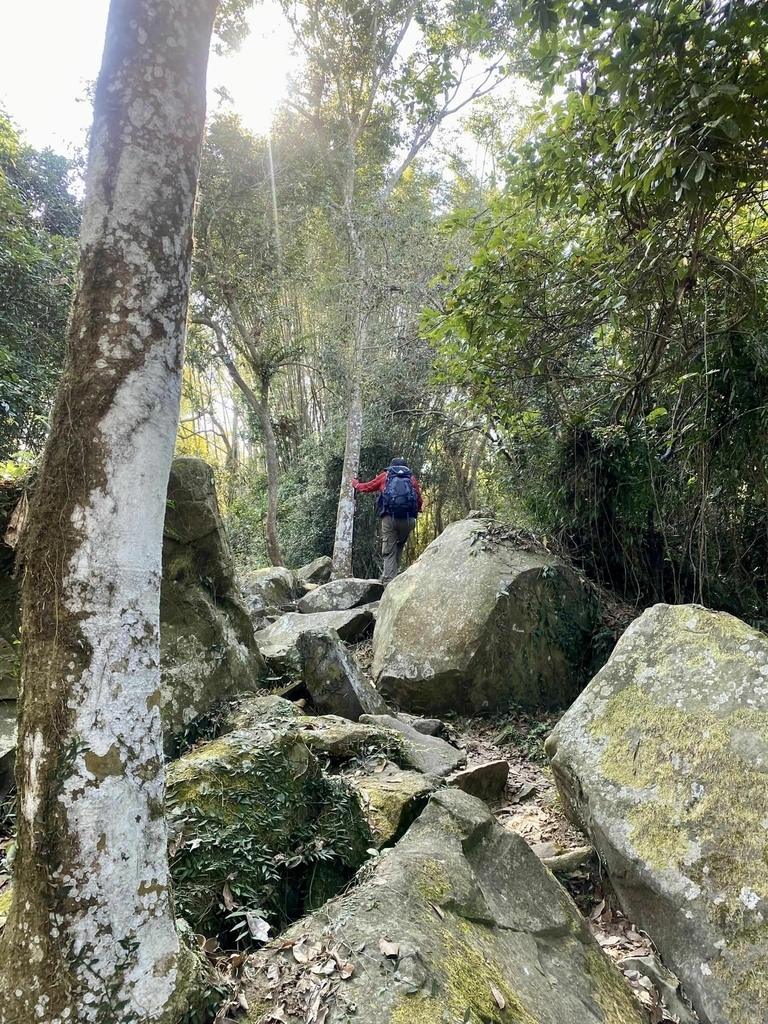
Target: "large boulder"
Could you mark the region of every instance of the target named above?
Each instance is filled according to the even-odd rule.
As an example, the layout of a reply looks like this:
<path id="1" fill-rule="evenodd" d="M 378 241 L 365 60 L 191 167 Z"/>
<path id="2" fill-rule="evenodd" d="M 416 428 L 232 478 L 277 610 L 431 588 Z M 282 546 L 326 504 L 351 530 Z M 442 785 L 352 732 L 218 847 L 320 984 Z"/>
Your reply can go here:
<path id="1" fill-rule="evenodd" d="M 298 610 L 303 613 L 310 613 L 330 611 L 341 611 L 380 600 L 384 589 L 383 583 L 376 579 L 345 578 L 332 581 L 320 586 L 300 599 L 297 606 Z"/>
<path id="2" fill-rule="evenodd" d="M 334 1024 L 358 1019 L 368 1024 L 438 1024 L 442 1021 L 483 1021 L 495 1024 L 645 1024 L 646 1019 L 618 971 L 606 960 L 572 902 L 519 836 L 501 829 L 482 802 L 452 789 L 437 794 L 398 845 L 379 856 L 374 873 L 343 897 L 325 907 L 323 913 L 297 922 L 278 942 L 250 957 L 245 972 L 245 992 L 254 1024 L 276 1019 L 291 1024 L 313 1020 Z"/>
<path id="3" fill-rule="evenodd" d="M 246 574 L 242 582 L 242 588 L 246 605 L 251 615 L 255 618 L 271 613 L 295 608 L 296 580 L 292 571 L 281 566 L 256 569 Z"/>
<path id="4" fill-rule="evenodd" d="M 630 918 L 650 935 L 666 963 L 678 975 L 703 1024 L 761 1024 L 767 1019 L 768 973 L 768 638 L 730 615 L 694 606 L 656 605 L 634 621 L 621 638 L 608 662 L 557 725 L 546 745 L 568 816 L 588 833 Z"/>
<path id="5" fill-rule="evenodd" d="M 511 533 L 495 528 L 489 519 L 455 521 L 427 548 L 418 561 L 389 584 L 381 601 L 374 636 L 373 675 L 382 694 L 406 710 L 439 715 L 449 711 L 472 713 L 482 708 L 503 709 L 513 702 L 529 707 L 565 705 L 578 693 L 593 625 L 593 606 L 575 572 L 552 556 L 518 548 Z"/>
<path id="6" fill-rule="evenodd" d="M 227 933 L 228 941 L 249 930 L 247 913 L 279 926 L 321 903 L 340 889 L 363 862 L 371 839 L 355 791 L 342 780 L 328 776 L 301 736 L 301 715 L 290 703 L 275 697 L 249 700 L 246 726 L 197 748 L 168 766 L 168 815 L 172 838 L 172 869 L 177 909 L 195 928 L 209 935 Z"/>
<path id="7" fill-rule="evenodd" d="M 307 614 L 289 612 L 255 634 L 257 643 L 262 654 L 276 671 L 282 671 L 298 661 L 299 657 L 296 646 L 298 638 L 302 633 L 312 630 L 333 629 L 342 640 L 355 640 L 373 623 L 373 614 L 369 607 L 365 606 L 344 611 Z"/>
<path id="8" fill-rule="evenodd" d="M 238 692 L 251 692 L 259 688 L 266 669 L 255 642 L 251 621 L 235 584 L 234 562 L 218 508 L 212 469 L 200 459 L 184 457 L 173 461 L 169 482 L 163 545 L 163 572 L 160 607 L 162 711 L 164 727 L 167 737 L 180 732 L 193 720 L 205 714 L 216 703 Z"/>
<path id="9" fill-rule="evenodd" d="M 334 630 L 326 629 L 315 629 L 303 632 L 297 639 L 296 644 L 302 663 L 302 678 L 316 711 L 320 714 L 333 714 L 357 721 L 361 714 L 387 713 L 388 709 L 378 692 L 363 674 L 354 658 Z"/>

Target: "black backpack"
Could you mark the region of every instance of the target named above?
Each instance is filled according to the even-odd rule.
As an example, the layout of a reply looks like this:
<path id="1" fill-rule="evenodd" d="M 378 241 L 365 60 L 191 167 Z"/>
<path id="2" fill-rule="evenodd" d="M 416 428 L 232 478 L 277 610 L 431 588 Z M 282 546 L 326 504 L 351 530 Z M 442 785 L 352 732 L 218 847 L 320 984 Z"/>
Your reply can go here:
<path id="1" fill-rule="evenodd" d="M 402 466 L 388 468 L 385 487 L 381 495 L 380 506 L 381 513 L 399 519 L 415 518 L 418 511 L 418 497 L 412 481 L 412 474 L 409 468 Z"/>

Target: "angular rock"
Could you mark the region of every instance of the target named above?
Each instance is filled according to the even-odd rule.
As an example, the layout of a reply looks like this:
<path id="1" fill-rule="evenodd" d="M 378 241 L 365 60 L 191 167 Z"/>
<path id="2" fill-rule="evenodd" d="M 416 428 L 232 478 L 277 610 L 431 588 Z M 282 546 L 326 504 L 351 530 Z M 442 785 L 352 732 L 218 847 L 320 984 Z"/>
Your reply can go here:
<path id="1" fill-rule="evenodd" d="M 363 811 L 372 833 L 374 844 L 378 849 L 397 842 L 425 807 L 430 795 L 435 791 L 435 785 L 425 776 L 416 772 L 400 770 L 393 766 L 388 766 L 383 772 L 350 779 L 351 784 L 359 791 Z"/>
<path id="2" fill-rule="evenodd" d="M 385 587 L 376 579 L 365 579 L 347 578 L 330 581 L 319 587 L 300 599 L 297 606 L 298 611 L 308 614 L 327 611 L 341 611 L 380 600 Z"/>
<path id="3" fill-rule="evenodd" d="M 402 717 L 418 732 L 427 735 L 443 737 L 446 732 L 445 725 L 440 719 L 426 718 L 421 718 L 403 715 Z"/>
<path id="4" fill-rule="evenodd" d="M 307 1020 L 307 1007 L 314 998 L 327 1024 L 358 1019 L 365 1024 L 431 1024 L 467 1020 L 511 1024 L 643 1024 L 647 1020 L 617 969 L 603 955 L 567 894 L 533 856 L 522 838 L 499 827 L 483 803 L 453 789 L 437 793 L 400 843 L 379 857 L 373 875 L 315 916 L 299 921 L 275 944 L 250 957 L 245 972 L 245 991 L 253 1022 L 277 1018 L 291 1024 Z"/>
<path id="5" fill-rule="evenodd" d="M 302 678 L 317 713 L 321 715 L 331 714 L 357 721 L 362 713 L 387 713 L 387 706 L 373 686 L 363 674 L 355 660 L 335 631 L 328 629 L 313 629 L 301 633 L 297 639 L 296 646 L 302 661 Z"/>
<path id="6" fill-rule="evenodd" d="M 0 803 L 7 796 L 14 784 L 14 766 L 17 731 L 16 701 L 1 701 L 0 706 Z"/>
<path id="7" fill-rule="evenodd" d="M 256 641 L 263 656 L 278 669 L 282 669 L 291 657 L 297 658 L 296 642 L 299 636 L 308 630 L 325 629 L 334 629 L 342 640 L 353 640 L 360 636 L 372 623 L 373 617 L 370 609 L 364 607 L 345 611 L 316 613 L 311 615 L 289 612 L 255 634 Z"/>
<path id="8" fill-rule="evenodd" d="M 209 711 L 213 705 L 237 692 L 251 692 L 259 688 L 266 671 L 254 638 L 251 622 L 236 586 L 233 559 L 218 509 L 212 468 L 198 458 L 175 458 L 170 474 L 163 546 L 163 572 L 160 607 L 162 718 L 167 738 L 182 731 L 190 722 Z"/>
<path id="9" fill-rule="evenodd" d="M 468 768 L 450 777 L 449 783 L 464 792 L 491 804 L 501 799 L 504 795 L 509 772 L 509 763 L 505 760 L 497 760 Z"/>
<path id="10" fill-rule="evenodd" d="M 328 556 L 320 556 L 311 562 L 299 568 L 296 572 L 296 577 L 299 582 L 309 584 L 325 584 L 330 580 L 332 568 L 332 559 Z"/>
<path id="11" fill-rule="evenodd" d="M 732 616 L 695 606 L 656 605 L 633 622 L 621 638 L 610 659 L 555 728 L 546 745 L 568 816 L 588 833 L 630 918 L 651 936 L 666 965 L 678 975 L 703 1024 L 755 1024 L 763 1020 L 767 1003 L 768 922 L 768 638 Z"/>
<path id="12" fill-rule="evenodd" d="M 287 568 L 279 566 L 256 569 L 246 574 L 242 582 L 242 588 L 246 605 L 251 615 L 255 617 L 265 616 L 270 608 L 279 611 L 295 608 L 296 581 L 293 573 Z"/>
<path id="13" fill-rule="evenodd" d="M 399 734 L 405 742 L 406 755 L 409 763 L 417 771 L 436 778 L 444 778 L 466 762 L 466 754 L 438 737 L 425 735 L 418 732 L 405 722 L 390 715 L 367 715 L 360 716 L 360 722 L 393 730 Z"/>
<path id="14" fill-rule="evenodd" d="M 196 749 L 168 765 L 167 805 L 172 841 L 172 869 L 177 910 L 198 932 L 222 934 L 232 926 L 227 907 L 228 896 L 244 913 L 250 910 L 278 927 L 325 900 L 345 884 L 364 860 L 371 839 L 356 794 L 342 779 L 328 777 L 302 739 L 297 712 L 288 702 L 270 698 L 249 701 L 241 720 L 248 725 Z"/>
<path id="15" fill-rule="evenodd" d="M 450 710 L 471 713 L 485 707 L 494 710 L 507 707 L 511 701 L 527 707 L 566 705 L 578 692 L 593 625 L 594 609 L 576 574 L 551 556 L 518 549 L 511 540 L 483 539 L 492 524 L 480 519 L 454 522 L 424 551 L 419 560 L 389 584 L 382 599 L 374 635 L 373 677 L 379 691 L 407 711 L 436 716 Z"/>

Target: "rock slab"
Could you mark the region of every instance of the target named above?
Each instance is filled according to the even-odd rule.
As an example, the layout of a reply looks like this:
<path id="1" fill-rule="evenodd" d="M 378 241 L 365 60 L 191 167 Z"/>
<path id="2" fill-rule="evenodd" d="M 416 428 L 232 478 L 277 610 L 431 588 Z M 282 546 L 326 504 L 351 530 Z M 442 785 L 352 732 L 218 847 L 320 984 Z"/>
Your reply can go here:
<path id="1" fill-rule="evenodd" d="M 379 600 L 385 587 L 376 579 L 343 578 L 331 581 L 319 587 L 300 599 L 297 606 L 299 612 L 310 614 L 316 612 L 335 611 L 342 611 Z"/>
<path id="2" fill-rule="evenodd" d="M 364 714 L 388 713 L 386 705 L 374 687 L 363 674 L 354 658 L 334 630 L 327 629 L 306 630 L 297 637 L 296 646 L 302 661 L 302 678 L 317 713 L 321 715 L 330 714 L 356 721 Z"/>
<path id="3" fill-rule="evenodd" d="M 508 1024 L 645 1024 L 646 1019 L 618 971 L 605 958 L 566 893 L 533 855 L 522 838 L 499 827 L 483 803 L 453 789 L 437 793 L 397 846 L 381 854 L 373 875 L 316 915 L 296 923 L 279 941 L 249 958 L 244 974 L 250 1021 L 282 1020 L 286 1024 L 303 1024 L 315 1009 L 327 1024 L 359 1019 L 367 1024 L 424 1024 L 468 1020 Z"/>
<path id="4" fill-rule="evenodd" d="M 391 715 L 371 715 L 367 714 L 360 717 L 360 722 L 370 725 L 392 730 L 400 735 L 404 743 L 404 747 L 409 764 L 417 771 L 434 778 L 445 778 L 466 762 L 466 754 L 440 738 L 420 733 L 407 723 Z"/>
<path id="5" fill-rule="evenodd" d="M 555 728 L 546 745 L 568 816 L 588 833 L 630 918 L 651 936 L 667 966 L 676 973 L 704 1024 L 764 1024 L 768 999 L 768 637 L 729 615 L 695 606 L 656 605 L 633 622 L 621 638 L 610 659 Z"/>
<path id="6" fill-rule="evenodd" d="M 298 658 L 296 644 L 299 636 L 308 630 L 327 629 L 335 630 L 341 640 L 353 640 L 360 636 L 373 621 L 373 616 L 370 608 L 364 607 L 345 611 L 316 613 L 311 615 L 294 612 L 287 613 L 265 628 L 257 631 L 254 636 L 263 656 L 278 669 L 282 669 L 291 657 Z"/>
<path id="7" fill-rule="evenodd" d="M 493 525 L 490 520 L 474 519 L 452 523 L 424 552 L 418 561 L 389 584 L 381 601 L 374 637 L 373 678 L 383 696 L 408 712 L 438 716 L 448 711 L 472 713 L 482 708 L 505 709 L 511 701 L 527 707 L 565 705 L 579 693 L 595 610 L 575 572 L 551 556 L 524 551 L 503 540 L 490 542 L 484 539 Z"/>

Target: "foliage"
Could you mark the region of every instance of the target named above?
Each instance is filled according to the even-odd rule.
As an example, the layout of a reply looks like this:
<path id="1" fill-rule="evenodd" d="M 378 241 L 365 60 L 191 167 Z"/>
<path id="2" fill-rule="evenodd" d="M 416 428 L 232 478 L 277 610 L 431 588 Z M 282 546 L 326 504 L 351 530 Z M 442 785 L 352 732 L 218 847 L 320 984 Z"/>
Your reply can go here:
<path id="1" fill-rule="evenodd" d="M 45 437 L 49 407 L 62 362 L 68 308 L 73 286 L 80 207 L 69 190 L 73 165 L 50 150 L 37 151 L 24 144 L 8 117 L 0 110 L 0 410 L 0 460 L 6 459 L 19 448 L 39 449 Z"/>
<path id="2" fill-rule="evenodd" d="M 249 914 L 279 927 L 301 915 L 327 888 L 338 888 L 358 867 L 366 838 L 356 799 L 345 783 L 322 772 L 310 754 L 299 778 L 291 746 L 302 742 L 290 736 L 264 747 L 235 749 L 230 738 L 227 755 L 200 760 L 199 775 L 191 789 L 184 781 L 170 784 L 169 813 L 173 829 L 182 835 L 170 860 L 178 912 L 199 932 L 219 935 L 223 946 L 251 946 Z"/>
<path id="3" fill-rule="evenodd" d="M 544 109 L 508 162 L 506 190 L 482 213 L 465 212 L 453 222 L 474 232 L 473 263 L 441 309 L 427 313 L 426 327 L 440 346 L 442 380 L 460 388 L 500 431 L 508 463 L 505 472 L 531 525 L 559 533 L 599 578 L 636 600 L 701 600 L 759 621 L 767 615 L 764 560 L 766 463 L 753 438 L 765 435 L 768 394 L 765 390 L 766 201 L 764 150 L 754 142 L 767 134 L 768 74 L 760 58 L 764 17 L 757 4 L 734 5 L 730 17 L 716 4 L 705 10 L 680 2 L 636 7 L 622 2 L 573 6 L 547 3 L 530 6 L 546 30 L 537 51 L 551 81 L 562 80 L 571 88 L 562 101 Z"/>

